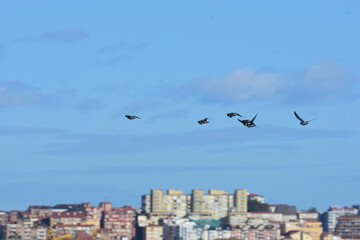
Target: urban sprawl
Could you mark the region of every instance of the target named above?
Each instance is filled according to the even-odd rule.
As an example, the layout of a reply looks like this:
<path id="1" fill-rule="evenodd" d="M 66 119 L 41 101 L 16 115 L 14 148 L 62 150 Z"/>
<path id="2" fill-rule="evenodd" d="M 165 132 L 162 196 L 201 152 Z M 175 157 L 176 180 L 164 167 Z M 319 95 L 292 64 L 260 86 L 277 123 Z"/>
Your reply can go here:
<path id="1" fill-rule="evenodd" d="M 149 194 L 143 195 L 141 199 L 141 208 L 134 208 L 129 205 L 121 207 L 114 207 L 111 202 L 102 202 L 97 206 L 91 206 L 89 202 L 78 204 L 61 204 L 54 206 L 42 206 L 30 205 L 26 211 L 0 211 L 0 240 L 20 239 L 27 240 L 56 240 L 60 239 L 85 240 L 89 239 L 120 240 L 203 240 L 228 239 L 263 240 L 284 239 L 311 240 L 333 240 L 360 239 L 360 217 L 359 213 L 360 205 L 354 205 L 350 207 L 330 206 L 326 212 L 319 212 L 314 208 L 299 211 L 293 205 L 265 203 L 263 195 L 248 193 L 246 189 L 238 189 L 231 193 L 220 190 L 210 189 L 207 194 L 203 190 L 195 189 L 189 194 L 185 194 L 180 190 L 169 190 L 165 193 L 158 189 L 152 189 Z"/>

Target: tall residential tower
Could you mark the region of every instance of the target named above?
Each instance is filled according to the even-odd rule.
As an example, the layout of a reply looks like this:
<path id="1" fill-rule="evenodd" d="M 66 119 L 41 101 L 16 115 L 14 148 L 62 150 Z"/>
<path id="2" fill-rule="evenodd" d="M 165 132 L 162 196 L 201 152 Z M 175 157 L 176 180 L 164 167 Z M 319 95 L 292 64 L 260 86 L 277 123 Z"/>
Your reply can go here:
<path id="1" fill-rule="evenodd" d="M 163 191 L 158 189 L 152 189 L 150 194 L 144 195 L 142 197 L 142 211 L 150 215 L 155 215 L 161 218 L 161 216 L 171 216 L 184 217 L 190 215 L 208 216 L 206 218 L 219 219 L 225 217 L 231 212 L 238 212 L 247 213 L 247 189 L 236 189 L 233 195 L 225 192 L 226 191 L 210 189 L 207 195 L 200 189 L 193 189 L 191 194 L 183 194 L 183 191 L 168 189 L 167 194 L 163 194 Z"/>

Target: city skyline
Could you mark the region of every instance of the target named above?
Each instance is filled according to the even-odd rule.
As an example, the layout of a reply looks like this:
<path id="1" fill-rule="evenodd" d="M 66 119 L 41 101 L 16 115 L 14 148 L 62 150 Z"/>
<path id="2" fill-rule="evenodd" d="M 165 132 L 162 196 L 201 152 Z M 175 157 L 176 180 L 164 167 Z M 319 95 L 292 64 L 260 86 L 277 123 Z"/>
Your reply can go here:
<path id="1" fill-rule="evenodd" d="M 26 210 L 0 211 L 0 239 L 22 239 L 27 240 L 36 239 L 40 240 L 49 239 L 66 239 L 75 240 L 94 239 L 113 240 L 117 239 L 128 240 L 140 240 L 205 239 L 209 240 L 224 239 L 246 239 L 251 240 L 268 239 L 301 239 L 304 234 L 308 240 L 345 240 L 358 239 L 360 235 L 359 228 L 360 224 L 359 205 L 354 205 L 350 207 L 330 206 L 326 211 L 320 212 L 313 208 L 304 211 L 285 204 L 264 204 L 264 197 L 258 194 L 248 193 L 246 189 L 235 189 L 230 193 L 217 189 L 210 189 L 206 192 L 201 189 L 192 189 L 191 194 L 186 194 L 181 190 L 169 189 L 165 192 L 161 189 L 151 189 L 149 194 L 141 195 L 142 208 L 134 208 L 129 205 L 117 206 L 110 202 L 100 202 L 97 206 L 87 202 L 72 204 L 64 203 L 53 206 L 36 205 L 30 204 Z"/>
<path id="2" fill-rule="evenodd" d="M 245 194 L 246 198 L 249 199 L 255 200 L 261 203 L 266 204 L 269 206 L 284 205 L 289 205 L 288 203 L 284 202 L 275 203 L 266 201 L 264 196 L 258 193 L 249 192 L 247 189 L 242 189 L 238 188 L 229 192 L 221 189 L 192 189 L 188 192 L 184 191 L 180 189 L 150 189 L 148 193 L 144 193 L 139 196 L 139 204 L 135 205 L 128 203 L 121 202 L 120 206 L 130 206 L 135 209 L 142 209 L 144 213 L 148 214 L 153 211 L 151 207 L 153 203 L 149 205 L 152 200 L 152 195 L 154 191 L 156 195 L 160 194 L 159 198 L 170 198 L 164 202 L 171 201 L 172 196 L 183 196 L 182 201 L 186 201 L 191 202 L 191 207 L 193 203 L 192 197 L 196 192 L 198 196 L 200 191 L 204 196 L 211 196 L 215 197 L 219 196 L 231 196 L 230 200 L 226 197 L 226 204 L 230 204 L 232 207 L 226 210 L 225 212 L 230 212 L 235 209 L 248 211 L 243 202 L 241 204 L 242 207 L 235 207 L 235 205 L 240 203 L 232 202 L 236 200 L 235 194 L 236 195 L 238 191 L 241 195 Z M 18 209 L 5 209 L 0 207 L 0 211 L 24 211 L 28 208 L 32 206 L 47 206 L 45 207 L 68 205 L 94 204 L 94 202 L 87 201 L 86 200 L 79 202 L 55 202 L 51 204 L 25 203 L 26 208 Z M 311 211 L 315 210 L 320 213 L 332 208 L 343 207 L 360 206 L 354 202 L 351 204 L 342 206 L 333 204 L 329 205 L 324 209 L 319 209 L 314 205 L 306 209 L 304 208 L 298 208 L 298 206 L 291 206 L 298 209 L 298 211 Z M 191 212 L 190 204 L 189 206 L 185 206 L 178 210 L 181 212 L 184 211 L 188 213 Z M 113 203 L 113 201 L 107 199 L 99 202 L 99 206 L 105 203 Z M 160 211 L 165 211 L 167 210 L 162 210 L 161 203 L 157 203 Z M 208 211 L 212 208 L 217 209 L 219 206 L 208 207 Z M 205 199 L 201 202 L 206 202 L 210 200 Z M 120 201 L 114 201 L 115 203 Z M 245 201 L 245 205 L 247 204 Z"/>
<path id="3" fill-rule="evenodd" d="M 360 194 L 356 189 L 359 179 L 360 164 L 358 160 L 360 87 L 358 62 L 360 35 L 358 28 L 360 3 L 356 1 L 307 1 L 271 2 L 263 0 L 255 3 L 231 0 L 226 2 L 212 0 L 172 2 L 159 1 L 143 2 L 94 1 L 54 2 L 40 0 L 28 2 L 13 1 L 0 3 L 0 210 L 24 209 L 29 202 L 41 205 L 52 205 L 59 202 L 93 202 L 110 201 L 117 205 L 140 206 L 139 196 L 152 189 L 180 189 L 187 193 L 192 189 L 222 189 L 228 192 L 241 188 L 263 195 L 269 203 L 286 203 L 304 210 L 314 206 L 323 211 L 330 205 L 354 205 Z M 226 117 L 228 112 L 237 112 L 245 119 L 250 119 L 257 115 L 254 128 L 246 128 L 234 118 Z M 294 110 L 305 120 L 317 119 L 306 126 L 301 126 L 294 114 Z M 142 119 L 131 120 L 125 119 L 126 114 L 138 116 Z M 197 121 L 210 117 L 209 124 L 199 125 Z"/>

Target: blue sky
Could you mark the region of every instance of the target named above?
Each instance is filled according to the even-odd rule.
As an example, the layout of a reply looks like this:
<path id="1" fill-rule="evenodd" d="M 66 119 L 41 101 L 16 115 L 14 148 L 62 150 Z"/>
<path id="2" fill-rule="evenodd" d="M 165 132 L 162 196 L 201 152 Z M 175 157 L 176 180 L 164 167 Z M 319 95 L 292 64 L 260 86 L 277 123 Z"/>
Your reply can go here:
<path id="1" fill-rule="evenodd" d="M 141 196 L 154 188 L 176 188 L 188 193 L 194 188 L 234 190 L 240 188 L 263 195 L 268 203 L 286 203 L 304 209 L 314 206 L 323 211 L 330 205 L 357 205 L 360 194 L 358 190 L 360 165 L 358 156 L 359 134 L 359 111 L 360 95 L 358 62 L 360 35 L 360 2 L 356 1 L 233 1 L 55 1 L 35 1 L 3 1 L 0 5 L 0 210 L 24 209 L 31 204 L 54 205 L 60 203 L 68 203 L 112 201 L 117 207 L 128 203 L 139 208 Z M 235 119 L 228 119 L 227 112 L 238 112 L 248 120 L 258 113 L 256 128 L 246 129 Z M 302 127 L 292 113 L 295 109 L 304 120 L 317 119 L 307 126 Z M 124 114 L 140 115 L 141 120 L 128 121 Z M 199 125 L 197 121 L 206 117 L 212 118 L 209 124 Z"/>

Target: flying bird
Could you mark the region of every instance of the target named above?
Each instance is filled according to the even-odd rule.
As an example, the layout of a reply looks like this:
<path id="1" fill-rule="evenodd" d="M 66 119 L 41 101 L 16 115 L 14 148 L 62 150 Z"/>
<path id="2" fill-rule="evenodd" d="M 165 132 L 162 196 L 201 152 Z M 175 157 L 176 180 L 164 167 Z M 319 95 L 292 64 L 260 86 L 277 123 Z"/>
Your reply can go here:
<path id="1" fill-rule="evenodd" d="M 230 118 L 237 116 L 242 117 L 241 115 L 237 113 L 231 112 L 232 113 L 227 113 L 227 116 Z"/>
<path id="2" fill-rule="evenodd" d="M 315 120 L 315 119 L 310 120 L 306 121 L 305 121 L 301 118 L 300 118 L 298 114 L 294 111 L 294 113 L 297 119 L 300 120 L 300 124 L 303 126 L 307 125 L 308 124 L 310 123 L 308 122 Z"/>
<path id="3" fill-rule="evenodd" d="M 256 127 L 256 124 L 255 126 L 254 121 L 257 116 L 257 113 L 252 120 L 242 120 L 238 119 L 239 123 L 240 122 L 245 126 L 250 128 L 252 127 Z"/>
<path id="4" fill-rule="evenodd" d="M 139 117 L 132 115 L 126 115 L 124 116 L 130 120 L 133 120 L 137 118 L 137 119 L 141 119 Z"/>
<path id="5" fill-rule="evenodd" d="M 203 120 L 199 120 L 198 123 L 201 125 L 208 123 L 209 123 L 208 119 L 210 118 L 204 118 Z"/>

